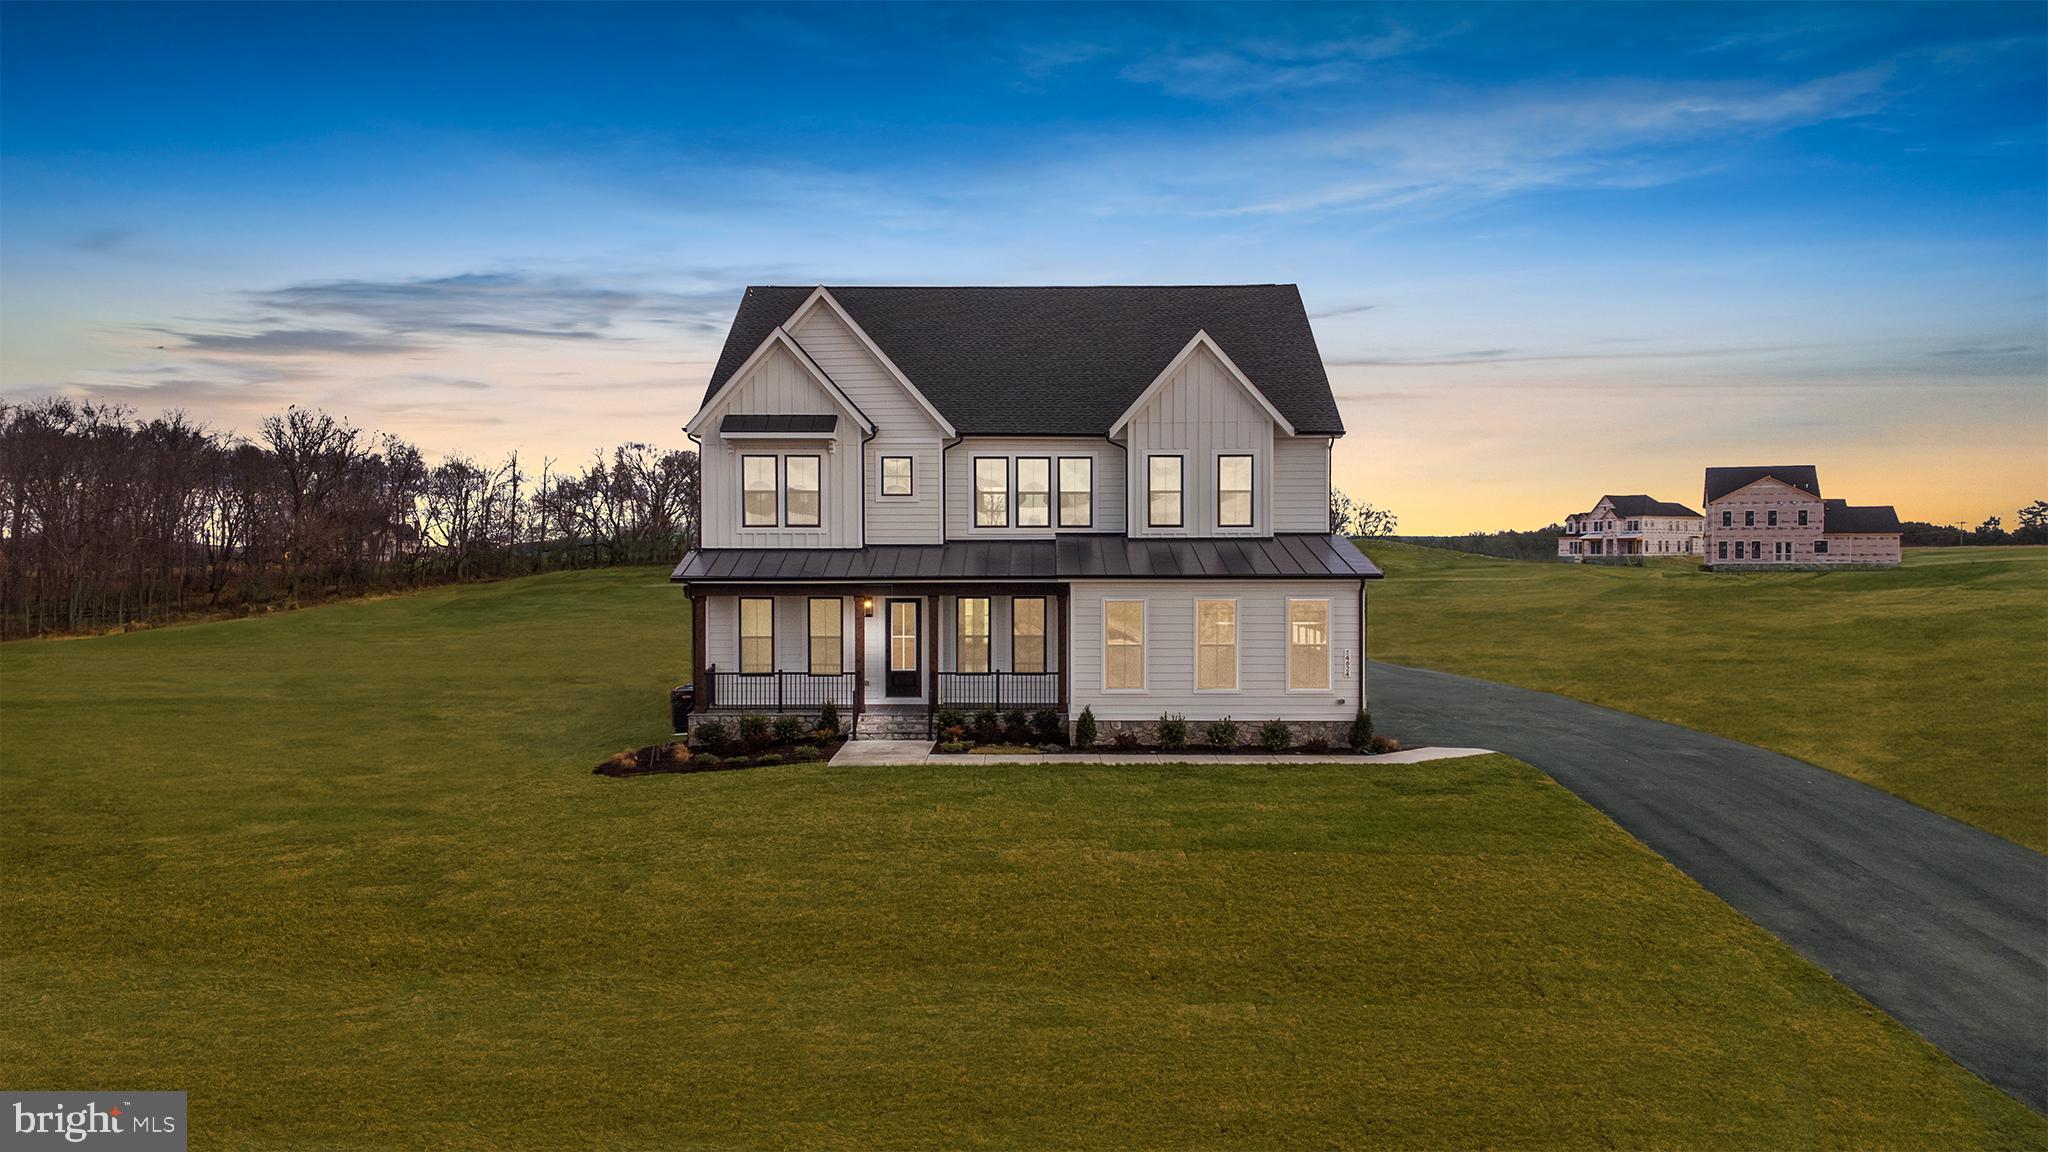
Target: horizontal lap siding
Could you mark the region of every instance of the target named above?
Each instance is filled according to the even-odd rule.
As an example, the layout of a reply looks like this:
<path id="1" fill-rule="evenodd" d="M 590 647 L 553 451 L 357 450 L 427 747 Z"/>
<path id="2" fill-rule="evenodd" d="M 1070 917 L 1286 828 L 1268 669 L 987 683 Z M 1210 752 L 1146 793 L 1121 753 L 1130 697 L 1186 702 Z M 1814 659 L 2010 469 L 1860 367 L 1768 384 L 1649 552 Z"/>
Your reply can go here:
<path id="1" fill-rule="evenodd" d="M 1276 436 L 1274 440 L 1273 526 L 1275 532 L 1329 532 L 1330 444 L 1329 438 Z"/>
<path id="2" fill-rule="evenodd" d="M 701 477 L 704 547 L 848 548 L 860 546 L 859 465 L 860 431 L 789 352 L 778 346 L 716 400 L 715 414 L 840 414 L 838 429 L 834 439 L 725 439 L 717 433 L 715 421 L 704 435 Z M 821 528 L 748 528 L 742 527 L 740 461 L 744 454 L 814 454 L 821 457 Z"/>
<path id="3" fill-rule="evenodd" d="M 945 451 L 947 538 L 952 539 L 1023 538 L 1050 539 L 1058 532 L 1071 535 L 1084 533 L 1115 534 L 1123 532 L 1125 519 L 1125 466 L 1123 449 L 1097 437 L 968 437 Z M 1012 527 L 1002 529 L 977 528 L 973 525 L 974 491 L 971 463 L 976 456 L 1002 457 L 1009 461 Z M 1053 483 L 1052 528 L 1015 528 L 1014 458 L 1043 457 L 1051 460 Z M 1061 456 L 1093 458 L 1094 503 L 1091 529 L 1058 529 L 1058 461 Z"/>
<path id="4" fill-rule="evenodd" d="M 876 426 L 876 435 L 864 445 L 863 481 L 867 543 L 921 544 L 942 542 L 940 483 L 942 436 L 937 424 L 828 306 L 814 307 L 791 335 Z M 911 456 L 913 463 L 913 495 L 909 500 L 880 496 L 880 459 L 884 456 Z"/>
<path id="5" fill-rule="evenodd" d="M 1353 715 L 1362 697 L 1362 652 L 1358 651 L 1359 585 L 1356 581 L 1155 581 L 1077 582 L 1072 585 L 1072 712 L 1089 705 L 1099 719 L 1154 720 L 1164 712 L 1180 712 L 1193 721 L 1228 715 L 1239 721 L 1286 720 L 1341 720 Z M 1290 596 L 1329 599 L 1331 608 L 1332 689 L 1326 693 L 1286 692 L 1286 601 Z M 1234 598 L 1238 601 L 1239 689 L 1236 693 L 1195 692 L 1194 601 L 1198 598 Z M 1103 600 L 1137 598 L 1146 600 L 1147 688 L 1141 693 L 1107 692 L 1102 690 Z"/>

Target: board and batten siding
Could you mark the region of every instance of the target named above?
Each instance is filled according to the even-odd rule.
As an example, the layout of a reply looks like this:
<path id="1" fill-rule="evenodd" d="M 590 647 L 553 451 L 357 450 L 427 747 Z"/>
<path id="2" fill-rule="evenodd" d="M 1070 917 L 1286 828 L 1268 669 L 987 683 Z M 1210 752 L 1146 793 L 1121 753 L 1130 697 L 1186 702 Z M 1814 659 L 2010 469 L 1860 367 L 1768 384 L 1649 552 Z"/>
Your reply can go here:
<path id="1" fill-rule="evenodd" d="M 1272 527 L 1274 532 L 1308 532 L 1321 533 L 1329 531 L 1330 465 L 1332 440 L 1326 437 L 1275 435 L 1273 448 Z"/>
<path id="2" fill-rule="evenodd" d="M 789 351 L 778 345 L 714 400 L 713 418 L 701 439 L 701 508 L 703 547 L 857 548 L 861 546 L 860 467 L 860 429 Z M 815 528 L 743 527 L 742 511 L 741 456 L 748 455 L 820 455 L 820 526 Z M 839 416 L 837 429 L 831 438 L 728 439 L 718 433 L 716 420 L 726 414 L 830 414 Z M 778 459 L 778 522 L 782 518 L 781 463 Z"/>
<path id="3" fill-rule="evenodd" d="M 1125 525 L 1125 453 L 1121 447 L 1101 437 L 997 437 L 970 436 L 944 450 L 947 539 L 1022 538 L 1047 540 L 1060 533 L 1121 534 Z M 1014 459 L 1021 457 L 1039 457 L 1051 459 L 1053 490 L 1049 527 L 1016 528 Z M 1091 457 L 1094 487 L 1093 526 L 1087 529 L 1058 529 L 1058 462 L 1060 457 Z M 974 525 L 973 459 L 978 456 L 1005 458 L 1011 504 L 1008 528 L 981 528 Z"/>
<path id="4" fill-rule="evenodd" d="M 1127 520 L 1132 537 L 1203 537 L 1271 535 L 1273 522 L 1275 424 L 1206 347 L 1189 357 L 1132 418 L 1127 428 Z M 1254 455 L 1254 507 L 1252 528 L 1219 528 L 1217 524 L 1217 457 L 1223 453 L 1247 453 Z M 1182 527 L 1153 528 L 1148 519 L 1148 458 L 1154 454 L 1178 454 L 1184 457 Z"/>
<path id="5" fill-rule="evenodd" d="M 1270 719 L 1344 721 L 1352 717 L 1364 698 L 1363 653 L 1358 646 L 1362 594 L 1358 581 L 1224 580 L 1179 580 L 1175 581 L 1075 581 L 1071 586 L 1071 715 L 1089 706 L 1099 720 L 1155 720 L 1166 711 L 1183 714 L 1191 721 L 1207 721 L 1228 715 L 1247 728 Z M 1287 602 L 1290 597 L 1330 601 L 1331 688 L 1321 692 L 1287 691 Z M 1235 692 L 1196 691 L 1195 600 L 1220 598 L 1238 601 L 1239 687 Z M 1103 690 L 1103 603 L 1107 598 L 1144 600 L 1146 685 L 1141 692 Z"/>
<path id="6" fill-rule="evenodd" d="M 941 429 L 838 315 L 821 302 L 800 319 L 790 334 L 877 429 L 864 446 L 863 484 L 867 542 L 881 544 L 927 544 L 943 542 L 940 491 L 943 440 Z M 913 493 L 910 497 L 882 497 L 880 460 L 884 456 L 908 456 L 912 459 Z"/>

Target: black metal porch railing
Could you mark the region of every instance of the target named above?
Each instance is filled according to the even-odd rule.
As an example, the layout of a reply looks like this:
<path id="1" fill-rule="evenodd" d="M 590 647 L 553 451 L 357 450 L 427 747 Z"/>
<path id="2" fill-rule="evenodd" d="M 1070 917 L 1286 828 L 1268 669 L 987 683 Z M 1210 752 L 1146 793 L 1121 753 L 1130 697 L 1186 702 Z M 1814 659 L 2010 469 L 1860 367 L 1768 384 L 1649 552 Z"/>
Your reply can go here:
<path id="1" fill-rule="evenodd" d="M 1043 673 L 988 672 L 984 673 L 939 672 L 936 706 L 940 707 L 987 708 L 1003 711 L 1015 709 L 1029 710 L 1058 707 L 1060 695 L 1058 672 Z"/>
<path id="2" fill-rule="evenodd" d="M 771 713 L 792 712 L 815 712 L 829 701 L 842 710 L 852 710 L 855 700 L 855 673 L 815 674 L 794 672 L 742 673 L 707 670 L 710 692 L 709 703 L 700 706 Z"/>

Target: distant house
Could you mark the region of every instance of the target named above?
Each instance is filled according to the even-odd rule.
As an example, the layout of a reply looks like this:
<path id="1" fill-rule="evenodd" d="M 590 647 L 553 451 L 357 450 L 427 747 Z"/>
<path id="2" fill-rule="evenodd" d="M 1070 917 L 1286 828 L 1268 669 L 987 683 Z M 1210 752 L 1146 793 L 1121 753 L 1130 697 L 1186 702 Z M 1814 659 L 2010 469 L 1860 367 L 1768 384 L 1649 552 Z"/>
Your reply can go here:
<path id="1" fill-rule="evenodd" d="M 1704 498 L 1707 511 L 1706 567 L 1719 570 L 1809 567 L 1894 566 L 1901 561 L 1901 526 L 1893 506 L 1855 506 L 1838 499 L 1823 499 L 1814 465 L 1706 468 Z"/>
<path id="2" fill-rule="evenodd" d="M 1365 700 L 1366 584 L 1382 573 L 1329 523 L 1331 446 L 1345 430 L 1298 291 L 1291 284 L 1249 286 L 936 288 L 761 286 L 747 288 L 689 435 L 702 446 L 701 543 L 676 569 L 694 609 L 692 676 L 699 711 L 815 713 L 826 700 L 856 721 L 856 736 L 927 735 L 940 709 L 1049 711 L 1066 721 L 1088 707 L 1107 733 L 1179 712 L 1191 720 L 1283 718 L 1301 735 L 1341 740 Z"/>
<path id="3" fill-rule="evenodd" d="M 1700 554 L 1704 522 L 1702 514 L 1678 503 L 1657 500 L 1647 495 L 1604 495 L 1590 511 L 1566 517 L 1558 545 L 1559 558 L 1570 562 Z"/>

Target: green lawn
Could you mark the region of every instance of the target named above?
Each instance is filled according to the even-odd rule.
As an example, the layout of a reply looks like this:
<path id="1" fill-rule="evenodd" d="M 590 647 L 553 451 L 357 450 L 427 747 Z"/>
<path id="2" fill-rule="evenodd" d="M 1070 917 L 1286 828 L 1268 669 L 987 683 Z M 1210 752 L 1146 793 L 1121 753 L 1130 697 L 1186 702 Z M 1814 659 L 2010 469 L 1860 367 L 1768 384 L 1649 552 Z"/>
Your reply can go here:
<path id="1" fill-rule="evenodd" d="M 2048 849 L 2048 547 L 1911 549 L 1900 569 L 1827 573 L 1708 573 L 1676 560 L 1632 568 L 1502 560 L 1387 542 L 1366 541 L 1366 550 L 1389 574 L 1371 590 L 1371 650 L 1375 659 L 1434 668 L 1558 693 L 1750 742 L 1827 767 L 2041 851 Z"/>
<path id="2" fill-rule="evenodd" d="M 553 576 L 120 637 L 0 647 L 0 804 L 7 818 L 0 882 L 0 1084 L 189 1090 L 195 1147 L 1186 1146 L 2048 1147 L 2048 1123 L 1988 1087 L 1727 908 L 1536 771 L 1499 757 L 1399 768 L 783 768 L 615 781 L 587 772 L 603 754 L 664 735 L 663 691 L 684 670 L 686 611 L 655 570 Z"/>

